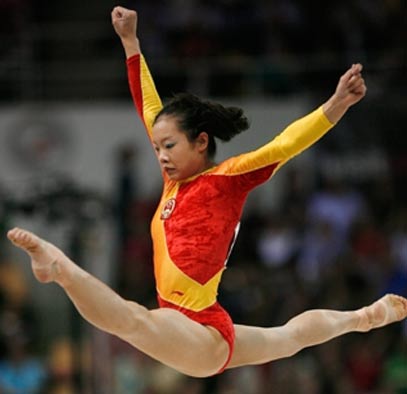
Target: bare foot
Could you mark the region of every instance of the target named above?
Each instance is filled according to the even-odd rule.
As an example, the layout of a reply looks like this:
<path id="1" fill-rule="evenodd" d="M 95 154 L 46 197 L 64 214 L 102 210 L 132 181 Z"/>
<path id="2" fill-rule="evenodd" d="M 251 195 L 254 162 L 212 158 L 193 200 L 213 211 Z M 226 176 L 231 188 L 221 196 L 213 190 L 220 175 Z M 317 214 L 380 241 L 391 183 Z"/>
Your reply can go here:
<path id="1" fill-rule="evenodd" d="M 62 267 L 65 261 L 69 260 L 61 250 L 30 232 L 19 228 L 14 228 L 8 232 L 7 236 L 13 244 L 25 251 L 30 256 L 33 272 L 38 281 L 45 283 L 54 281 L 62 285 Z"/>
<path id="2" fill-rule="evenodd" d="M 387 294 L 372 304 L 359 310 L 360 319 L 357 330 L 364 332 L 390 324 L 405 319 L 407 316 L 407 298 L 392 294 Z"/>

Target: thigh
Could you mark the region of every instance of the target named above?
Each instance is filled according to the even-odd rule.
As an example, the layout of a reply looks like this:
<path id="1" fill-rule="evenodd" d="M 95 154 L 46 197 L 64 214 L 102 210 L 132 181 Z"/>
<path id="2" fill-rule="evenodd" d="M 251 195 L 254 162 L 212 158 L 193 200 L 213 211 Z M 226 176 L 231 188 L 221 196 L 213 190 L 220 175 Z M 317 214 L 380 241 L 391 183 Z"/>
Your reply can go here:
<path id="1" fill-rule="evenodd" d="M 180 312 L 169 308 L 161 308 L 152 310 L 145 310 L 143 317 L 137 316 L 136 330 L 127 337 L 123 339 L 153 358 L 185 374 L 198 377 L 213 375 L 223 367 L 229 355 L 229 346 L 219 332 L 214 328 L 197 323 Z"/>
<path id="2" fill-rule="evenodd" d="M 232 368 L 247 365 L 254 365 L 268 362 L 295 354 L 298 348 L 290 332 L 290 328 L 283 326 L 268 328 L 247 326 L 243 325 L 235 325 L 235 335 L 236 335 L 234 351 L 230 362 L 227 368 Z"/>

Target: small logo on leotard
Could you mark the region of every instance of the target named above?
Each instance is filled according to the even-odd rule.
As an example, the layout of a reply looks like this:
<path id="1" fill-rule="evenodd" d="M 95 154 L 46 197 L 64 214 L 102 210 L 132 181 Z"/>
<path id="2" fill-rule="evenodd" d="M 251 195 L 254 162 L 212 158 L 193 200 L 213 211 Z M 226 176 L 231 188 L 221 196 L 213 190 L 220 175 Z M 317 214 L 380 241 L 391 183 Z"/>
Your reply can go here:
<path id="1" fill-rule="evenodd" d="M 176 199 L 172 198 L 165 202 L 165 203 L 161 212 L 161 214 L 160 218 L 163 220 L 164 220 L 168 219 L 171 215 L 175 207 L 175 200 Z"/>
<path id="2" fill-rule="evenodd" d="M 172 294 L 180 296 L 183 296 L 184 294 L 184 292 L 178 290 L 174 290 L 170 293 Z"/>

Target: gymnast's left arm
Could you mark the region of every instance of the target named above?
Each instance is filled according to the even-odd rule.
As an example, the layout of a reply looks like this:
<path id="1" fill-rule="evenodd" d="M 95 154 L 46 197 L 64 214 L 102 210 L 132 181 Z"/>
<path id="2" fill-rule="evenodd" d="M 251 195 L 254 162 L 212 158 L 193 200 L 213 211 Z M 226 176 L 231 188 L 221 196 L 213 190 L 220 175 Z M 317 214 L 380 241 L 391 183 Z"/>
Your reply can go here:
<path id="1" fill-rule="evenodd" d="M 309 147 L 317 141 L 328 131 L 338 123 L 348 110 L 352 106 L 360 101 L 365 95 L 367 89 L 362 74 L 362 64 L 354 64 L 342 75 L 334 93 L 329 99 L 316 110 L 292 123 L 286 129 L 263 148 L 274 156 L 273 160 L 277 159 L 280 161 L 280 165 Z"/>
<path id="2" fill-rule="evenodd" d="M 254 151 L 243 154 L 230 160 L 226 160 L 223 165 L 225 172 L 233 174 L 248 174 L 259 169 L 268 167 L 273 169 L 268 176 L 270 176 L 289 160 L 303 151 L 315 143 L 333 127 L 345 114 L 349 108 L 361 100 L 366 94 L 366 86 L 362 74 L 362 65 L 358 64 L 354 64 L 342 75 L 334 93 L 329 99 L 318 108 L 307 115 L 293 122 L 268 143 Z M 264 171 L 265 177 L 268 171 Z"/>

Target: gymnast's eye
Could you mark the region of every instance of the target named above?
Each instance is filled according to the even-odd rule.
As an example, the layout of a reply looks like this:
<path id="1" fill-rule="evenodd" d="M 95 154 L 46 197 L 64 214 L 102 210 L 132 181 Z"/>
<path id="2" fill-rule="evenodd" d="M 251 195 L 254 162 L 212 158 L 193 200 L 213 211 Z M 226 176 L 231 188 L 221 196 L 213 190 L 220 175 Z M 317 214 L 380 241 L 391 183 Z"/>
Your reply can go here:
<path id="1" fill-rule="evenodd" d="M 165 146 L 166 149 L 170 149 L 174 147 L 175 145 L 175 143 L 166 143 Z"/>

